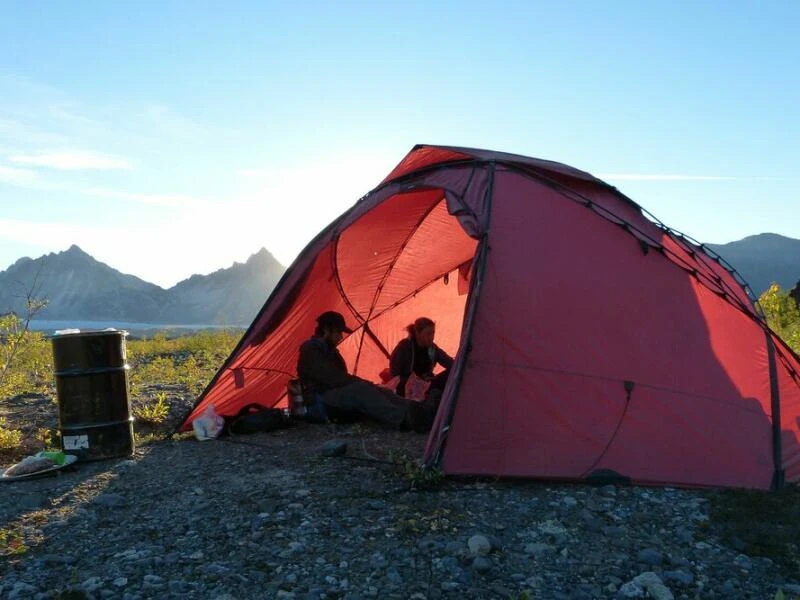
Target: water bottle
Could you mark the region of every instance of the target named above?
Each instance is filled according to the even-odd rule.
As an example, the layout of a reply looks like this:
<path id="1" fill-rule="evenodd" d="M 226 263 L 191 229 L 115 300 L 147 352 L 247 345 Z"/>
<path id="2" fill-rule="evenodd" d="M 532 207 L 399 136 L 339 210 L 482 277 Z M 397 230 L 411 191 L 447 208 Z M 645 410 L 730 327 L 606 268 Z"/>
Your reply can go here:
<path id="1" fill-rule="evenodd" d="M 289 382 L 287 387 L 288 395 L 289 412 L 292 418 L 305 418 L 307 414 L 307 410 L 302 391 L 302 386 L 299 380 L 294 379 Z"/>

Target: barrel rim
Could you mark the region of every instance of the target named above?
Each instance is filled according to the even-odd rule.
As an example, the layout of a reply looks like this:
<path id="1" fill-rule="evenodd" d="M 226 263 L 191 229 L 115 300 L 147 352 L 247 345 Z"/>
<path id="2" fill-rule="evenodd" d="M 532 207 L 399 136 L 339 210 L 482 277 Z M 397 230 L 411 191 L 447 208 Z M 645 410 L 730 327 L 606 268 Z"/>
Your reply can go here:
<path id="1" fill-rule="evenodd" d="M 101 330 L 92 329 L 88 330 L 71 331 L 64 333 L 54 333 L 49 336 L 50 339 L 64 339 L 74 337 L 84 337 L 108 335 L 110 336 L 119 335 L 124 337 L 130 335 L 129 331 L 121 329 L 107 329 Z"/>
<path id="2" fill-rule="evenodd" d="M 96 367 L 72 367 L 65 369 L 61 369 L 53 372 L 56 378 L 70 378 L 109 374 L 123 371 L 126 372 L 130 372 L 131 368 L 127 361 L 122 364 L 114 366 Z"/>
<path id="3" fill-rule="evenodd" d="M 59 428 L 63 435 L 64 432 L 83 430 L 92 429 L 92 430 L 99 429 L 107 429 L 130 423 L 135 423 L 135 417 L 131 415 L 125 419 L 114 421 L 106 421 L 97 423 L 79 424 L 71 424 L 64 426 L 59 423 Z"/>

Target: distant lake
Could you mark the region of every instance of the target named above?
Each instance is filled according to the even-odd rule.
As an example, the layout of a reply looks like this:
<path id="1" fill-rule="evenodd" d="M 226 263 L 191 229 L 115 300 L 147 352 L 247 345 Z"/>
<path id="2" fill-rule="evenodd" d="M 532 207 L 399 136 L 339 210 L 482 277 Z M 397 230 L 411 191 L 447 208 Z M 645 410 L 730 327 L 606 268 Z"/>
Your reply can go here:
<path id="1" fill-rule="evenodd" d="M 228 325 L 194 324 L 170 324 L 112 321 L 53 320 L 31 320 L 30 325 L 31 329 L 51 334 L 59 330 L 71 329 L 90 330 L 100 330 L 108 328 L 114 328 L 134 332 L 161 330 L 179 330 L 187 332 L 208 329 L 244 329 L 240 326 Z"/>

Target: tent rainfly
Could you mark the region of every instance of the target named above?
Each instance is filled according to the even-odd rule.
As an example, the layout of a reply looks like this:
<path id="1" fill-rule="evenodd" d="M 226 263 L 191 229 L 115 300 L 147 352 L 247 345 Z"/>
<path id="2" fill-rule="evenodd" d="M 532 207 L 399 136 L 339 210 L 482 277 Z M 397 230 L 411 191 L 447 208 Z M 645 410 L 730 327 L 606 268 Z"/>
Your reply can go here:
<path id="1" fill-rule="evenodd" d="M 235 415 L 245 404 L 284 405 L 288 380 L 294 376 L 299 345 L 312 334 L 316 315 L 328 310 L 340 311 L 356 330 L 339 345 L 352 373 L 375 382 L 388 363 L 389 352 L 405 334 L 404 326 L 423 315 L 437 322 L 437 343 L 457 358 L 424 453 L 425 464 L 440 467 L 445 474 L 583 480 L 610 473 L 640 484 L 768 489 L 800 480 L 800 359 L 768 327 L 749 288 L 730 265 L 708 248 L 661 224 L 618 190 L 588 174 L 562 164 L 510 154 L 465 148 L 416 146 L 381 184 L 314 238 L 287 271 L 240 342 L 179 427 L 185 432 L 211 402 L 222 415 Z"/>

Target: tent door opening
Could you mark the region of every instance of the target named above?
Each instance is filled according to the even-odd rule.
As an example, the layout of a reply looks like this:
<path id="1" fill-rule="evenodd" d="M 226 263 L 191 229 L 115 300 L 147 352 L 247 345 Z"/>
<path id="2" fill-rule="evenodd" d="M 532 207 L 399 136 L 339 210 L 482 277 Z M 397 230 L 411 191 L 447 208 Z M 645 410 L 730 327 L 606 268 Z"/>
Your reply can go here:
<path id="1" fill-rule="evenodd" d="M 336 243 L 335 265 L 343 300 L 354 318 L 361 326 L 341 344 L 339 348 L 353 373 L 367 380 L 380 382 L 380 374 L 388 365 L 388 357 L 399 341 L 408 335 L 406 327 L 420 317 L 428 317 L 436 323 L 435 343 L 451 356 L 455 356 L 460 344 L 473 261 L 478 242 L 466 234 L 457 218 L 449 214 L 442 190 L 428 190 L 397 194 L 341 232 Z"/>

